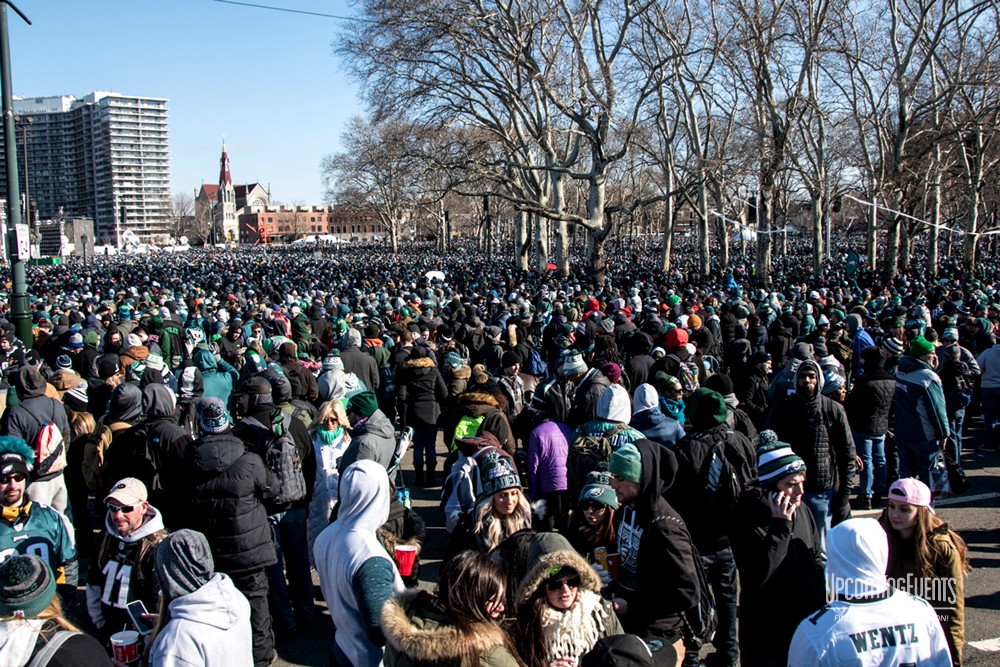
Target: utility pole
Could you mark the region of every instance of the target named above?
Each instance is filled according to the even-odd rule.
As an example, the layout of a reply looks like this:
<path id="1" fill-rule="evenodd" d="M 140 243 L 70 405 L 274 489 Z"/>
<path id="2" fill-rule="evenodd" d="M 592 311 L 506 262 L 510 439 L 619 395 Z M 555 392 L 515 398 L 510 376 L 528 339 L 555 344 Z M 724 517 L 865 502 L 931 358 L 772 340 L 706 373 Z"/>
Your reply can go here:
<path id="1" fill-rule="evenodd" d="M 28 350 L 33 346 L 32 325 L 26 290 L 25 262 L 29 254 L 22 252 L 25 244 L 31 244 L 26 224 L 22 226 L 16 145 L 16 132 L 14 119 L 7 12 L 8 5 L 30 26 L 30 21 L 10 0 L 0 0 L 0 85 L 2 96 L 3 127 L 7 173 L 7 218 L 9 222 L 7 244 L 12 274 L 11 319 L 17 336 Z M 19 239 L 20 234 L 27 238 Z"/>

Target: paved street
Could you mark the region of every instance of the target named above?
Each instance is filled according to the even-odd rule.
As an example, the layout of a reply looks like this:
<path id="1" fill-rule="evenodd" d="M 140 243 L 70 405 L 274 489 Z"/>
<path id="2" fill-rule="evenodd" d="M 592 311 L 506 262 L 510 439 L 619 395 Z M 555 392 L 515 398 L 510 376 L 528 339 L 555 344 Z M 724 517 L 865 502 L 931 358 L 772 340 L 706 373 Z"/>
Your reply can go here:
<path id="1" fill-rule="evenodd" d="M 981 456 L 968 450 L 963 456 L 963 464 L 973 481 L 973 487 L 965 497 L 951 499 L 940 503 L 937 513 L 959 532 L 968 543 L 973 571 L 966 580 L 966 640 L 965 664 L 971 667 L 1000 666 L 1000 511 L 1000 454 Z M 277 646 L 280 658 L 275 665 L 320 667 L 328 664 L 329 644 L 332 640 L 332 624 L 323 606 L 324 613 L 316 626 L 293 637 L 278 639 Z M 422 585 L 431 588 L 436 578 L 446 538 L 437 504 L 439 488 L 431 490 L 413 488 L 411 492 L 414 507 L 428 524 L 428 539 L 421 557 Z M 976 440 L 978 433 L 973 430 L 971 438 L 966 440 L 966 447 Z M 858 513 L 854 515 L 877 516 L 877 511 Z M 412 470 L 407 459 L 404 470 Z M 314 577 L 318 594 L 318 580 Z M 439 452 L 444 450 L 439 442 Z"/>

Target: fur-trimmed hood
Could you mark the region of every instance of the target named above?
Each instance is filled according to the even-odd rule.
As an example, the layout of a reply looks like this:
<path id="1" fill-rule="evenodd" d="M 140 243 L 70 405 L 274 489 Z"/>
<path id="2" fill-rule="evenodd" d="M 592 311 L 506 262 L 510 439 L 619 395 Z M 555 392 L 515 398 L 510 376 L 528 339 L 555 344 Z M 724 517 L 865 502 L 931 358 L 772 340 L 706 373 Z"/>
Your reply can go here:
<path id="1" fill-rule="evenodd" d="M 519 604 L 526 602 L 531 596 L 549 577 L 548 572 L 554 567 L 571 568 L 579 574 L 582 588 L 599 594 L 601 590 L 601 581 L 590 565 L 576 551 L 555 551 L 541 556 L 529 570 L 522 580 L 518 590 L 517 599 Z"/>
<path id="2" fill-rule="evenodd" d="M 394 649 L 416 663 L 448 664 L 458 661 L 463 657 L 459 647 L 473 641 L 475 652 L 484 656 L 496 649 L 504 646 L 504 635 L 498 625 L 485 623 L 477 624 L 474 633 L 468 637 L 461 635 L 457 629 L 450 624 L 429 593 L 417 590 L 409 590 L 388 600 L 383 607 L 381 616 L 383 632 L 390 650 Z"/>
<path id="3" fill-rule="evenodd" d="M 497 398 L 488 393 L 472 390 L 461 394 L 458 398 L 458 402 L 462 405 L 468 406 L 473 405 L 486 405 L 491 406 L 499 410 L 500 404 Z"/>
<path id="4" fill-rule="evenodd" d="M 404 367 L 413 369 L 420 368 L 434 368 L 436 365 L 433 359 L 429 357 L 420 357 L 408 359 L 404 362 Z"/>
<path id="5" fill-rule="evenodd" d="M 457 368 L 452 371 L 452 376 L 456 379 L 463 380 L 467 380 L 471 377 L 472 373 L 472 369 L 467 366 L 462 366 Z"/>

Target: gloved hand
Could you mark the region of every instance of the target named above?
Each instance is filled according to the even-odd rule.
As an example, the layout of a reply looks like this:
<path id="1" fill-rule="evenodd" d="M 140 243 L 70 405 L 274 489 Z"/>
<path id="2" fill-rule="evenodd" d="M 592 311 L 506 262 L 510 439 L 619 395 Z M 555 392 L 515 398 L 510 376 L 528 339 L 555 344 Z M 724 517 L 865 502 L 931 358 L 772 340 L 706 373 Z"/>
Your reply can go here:
<path id="1" fill-rule="evenodd" d="M 609 572 L 597 563 L 590 565 L 601 580 L 602 584 L 602 588 L 608 586 L 612 581 L 610 572 Z"/>
<path id="2" fill-rule="evenodd" d="M 544 498 L 531 503 L 532 513 L 539 521 L 543 521 L 547 515 L 547 502 Z"/>

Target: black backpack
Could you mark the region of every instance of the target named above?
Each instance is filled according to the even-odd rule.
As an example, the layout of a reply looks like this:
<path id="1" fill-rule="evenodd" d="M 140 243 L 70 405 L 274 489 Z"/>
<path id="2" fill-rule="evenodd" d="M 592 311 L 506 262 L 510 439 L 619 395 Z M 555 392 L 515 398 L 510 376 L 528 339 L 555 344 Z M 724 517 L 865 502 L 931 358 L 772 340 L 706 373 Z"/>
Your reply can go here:
<path id="1" fill-rule="evenodd" d="M 570 443 L 567 459 L 567 480 L 569 493 L 571 498 L 577 498 L 585 483 L 588 474 L 596 470 L 606 470 L 612 453 L 611 441 L 619 433 L 627 429 L 629 425 L 623 424 L 618 424 L 603 434 L 582 436 L 575 439 Z"/>
<path id="2" fill-rule="evenodd" d="M 279 412 L 280 422 L 276 421 L 268 427 L 251 417 L 244 418 L 243 423 L 252 428 L 258 435 L 258 444 L 257 452 L 274 478 L 271 502 L 277 506 L 298 501 L 306 497 L 306 485 L 302 462 L 299 451 L 290 434 L 291 417 Z"/>

